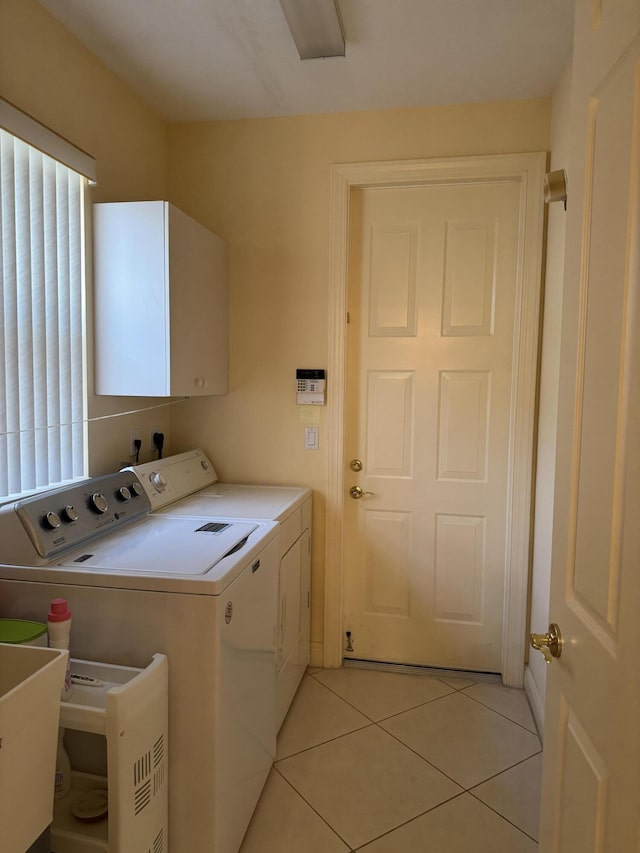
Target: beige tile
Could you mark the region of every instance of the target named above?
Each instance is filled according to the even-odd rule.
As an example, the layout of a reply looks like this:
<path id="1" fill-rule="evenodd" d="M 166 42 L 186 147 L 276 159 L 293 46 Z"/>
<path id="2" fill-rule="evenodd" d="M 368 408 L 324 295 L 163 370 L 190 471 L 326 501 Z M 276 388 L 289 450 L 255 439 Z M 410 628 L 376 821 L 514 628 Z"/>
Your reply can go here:
<path id="1" fill-rule="evenodd" d="M 542 766 L 542 754 L 538 754 L 473 789 L 473 794 L 517 826 L 533 838 L 538 839 Z"/>
<path id="2" fill-rule="evenodd" d="M 441 681 L 456 690 L 460 690 L 471 686 L 477 682 L 467 678 L 455 676 L 438 676 Z"/>
<path id="3" fill-rule="evenodd" d="M 239 853 L 348 853 L 348 848 L 317 814 L 304 801 L 280 775 L 277 771 L 272 770 L 248 829 Z"/>
<path id="4" fill-rule="evenodd" d="M 450 693 L 452 689 L 435 677 L 393 673 L 351 668 L 322 671 L 314 677 L 370 718 L 377 721 L 417 706 Z"/>
<path id="5" fill-rule="evenodd" d="M 368 845 L 359 849 L 364 853 L 428 853 L 504 853 L 536 853 L 537 844 L 468 794 L 463 795 L 442 805 Z"/>
<path id="6" fill-rule="evenodd" d="M 311 806 L 322 816 L 349 845 L 356 847 L 405 822 L 460 792 L 460 788 L 377 726 L 368 727 L 279 762 L 278 769 Z"/>
<path id="7" fill-rule="evenodd" d="M 457 692 L 380 723 L 382 727 L 393 734 L 465 788 L 472 787 L 538 752 L 541 746 L 536 736 L 461 693 Z"/>
<path id="8" fill-rule="evenodd" d="M 312 677 L 305 675 L 296 695 L 278 736 L 277 751 L 277 760 L 370 724 L 370 720 L 361 714 Z"/>
<path id="9" fill-rule="evenodd" d="M 526 728 L 535 734 L 537 733 L 533 717 L 524 690 L 509 688 L 499 685 L 477 683 L 463 691 L 474 699 Z"/>

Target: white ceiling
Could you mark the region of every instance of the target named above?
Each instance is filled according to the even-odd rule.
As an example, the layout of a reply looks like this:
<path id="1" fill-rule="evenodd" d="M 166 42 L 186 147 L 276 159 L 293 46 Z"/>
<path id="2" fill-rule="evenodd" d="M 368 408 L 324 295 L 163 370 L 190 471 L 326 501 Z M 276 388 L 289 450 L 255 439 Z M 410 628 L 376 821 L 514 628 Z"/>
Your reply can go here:
<path id="1" fill-rule="evenodd" d="M 194 121 L 423 106 L 550 96 L 571 51 L 573 0 L 338 0 L 346 38 L 346 57 L 300 61 L 278 0 L 41 0 L 42 4 L 167 121 Z"/>

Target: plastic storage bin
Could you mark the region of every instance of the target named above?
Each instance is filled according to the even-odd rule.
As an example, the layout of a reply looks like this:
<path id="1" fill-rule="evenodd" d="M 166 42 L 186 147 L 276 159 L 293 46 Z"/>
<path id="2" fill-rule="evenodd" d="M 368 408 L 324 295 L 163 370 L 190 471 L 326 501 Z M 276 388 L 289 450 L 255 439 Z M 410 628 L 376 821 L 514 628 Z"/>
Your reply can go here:
<path id="1" fill-rule="evenodd" d="M 67 651 L 19 645 L 0 644 L 0 806 L 1 848 L 4 853 L 24 853 L 52 821 L 54 779 L 60 703 L 60 692 L 66 669 Z"/>
<path id="2" fill-rule="evenodd" d="M 72 772 L 72 789 L 68 796 L 56 800 L 51 835 L 52 853 L 147 853 L 167 853 L 168 775 L 168 663 L 165 655 L 156 654 L 146 669 L 142 669 L 71 659 L 71 674 L 97 679 L 101 686 L 85 686 L 74 682 L 69 700 L 61 704 L 60 727 L 103 735 L 107 741 L 107 777 Z M 74 805 L 84 793 L 95 788 L 108 790 L 108 817 L 91 823 L 78 820 L 73 813 Z"/>

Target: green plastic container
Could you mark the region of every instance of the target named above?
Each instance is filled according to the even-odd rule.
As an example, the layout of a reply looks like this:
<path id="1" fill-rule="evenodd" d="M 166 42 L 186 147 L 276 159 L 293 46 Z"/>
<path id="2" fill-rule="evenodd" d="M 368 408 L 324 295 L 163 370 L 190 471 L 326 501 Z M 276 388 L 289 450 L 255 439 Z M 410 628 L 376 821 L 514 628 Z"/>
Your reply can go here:
<path id="1" fill-rule="evenodd" d="M 0 642 L 12 644 L 25 644 L 45 647 L 48 645 L 47 630 L 47 624 L 28 620 L 0 618 Z"/>

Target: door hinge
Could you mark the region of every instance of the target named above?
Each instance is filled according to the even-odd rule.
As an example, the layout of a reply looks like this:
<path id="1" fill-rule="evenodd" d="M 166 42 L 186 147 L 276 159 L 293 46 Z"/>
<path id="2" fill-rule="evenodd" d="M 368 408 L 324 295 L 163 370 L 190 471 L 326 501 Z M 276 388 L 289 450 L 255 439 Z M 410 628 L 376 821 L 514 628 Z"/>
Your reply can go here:
<path id="1" fill-rule="evenodd" d="M 351 313 L 347 312 L 346 317 L 346 323 L 349 324 L 350 324 L 350 314 Z"/>

